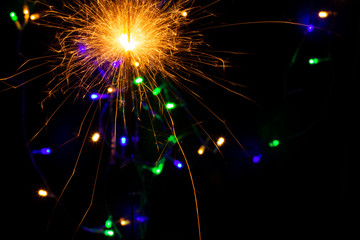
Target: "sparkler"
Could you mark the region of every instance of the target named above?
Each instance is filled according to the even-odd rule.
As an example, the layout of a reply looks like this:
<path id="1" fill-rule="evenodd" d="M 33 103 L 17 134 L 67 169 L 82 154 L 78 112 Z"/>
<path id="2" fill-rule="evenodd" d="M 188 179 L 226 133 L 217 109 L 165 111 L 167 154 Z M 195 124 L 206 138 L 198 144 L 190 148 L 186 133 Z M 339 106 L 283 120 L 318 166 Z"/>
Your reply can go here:
<path id="1" fill-rule="evenodd" d="M 214 65 L 223 60 L 197 50 L 202 43 L 199 33 L 187 30 L 186 26 L 193 22 L 187 17 L 192 1 L 188 0 L 168 1 L 150 0 L 146 1 L 140 0 L 108 0 L 90 1 L 76 0 L 71 3 L 65 3 L 65 10 L 58 11 L 52 8 L 46 15 L 61 20 L 61 24 L 54 24 L 54 22 L 44 22 L 48 26 L 57 28 L 61 31 L 57 34 L 58 46 L 53 47 L 56 52 L 61 54 L 61 75 L 49 82 L 53 85 L 50 95 L 64 88 L 65 83 L 71 88 L 78 88 L 83 89 L 87 92 L 94 88 L 104 92 L 111 85 L 119 90 L 118 103 L 125 103 L 124 93 L 131 87 L 133 80 L 139 77 L 145 78 L 147 84 L 137 88 L 138 97 L 133 95 L 132 99 L 139 99 L 144 102 L 145 91 L 151 92 L 158 87 L 157 78 L 161 77 L 182 85 L 181 81 L 191 81 L 185 77 L 189 72 L 198 75 L 205 76 L 201 71 L 192 66 L 194 61 Z"/>
<path id="2" fill-rule="evenodd" d="M 74 89 L 78 91 L 78 95 L 84 97 L 95 89 L 100 95 L 91 95 L 91 99 L 98 99 L 113 93 L 116 99 L 115 127 L 112 134 L 116 134 L 117 113 L 123 111 L 124 122 L 128 122 L 127 115 L 132 114 L 133 109 L 139 109 L 145 105 L 152 110 L 151 104 L 147 96 L 154 95 L 158 100 L 163 116 L 167 118 L 166 122 L 171 130 L 176 142 L 178 143 L 170 110 L 176 107 L 175 103 L 166 103 L 165 98 L 161 92 L 163 85 L 158 82 L 158 78 L 174 83 L 187 90 L 198 99 L 198 96 L 186 86 L 183 82 L 193 82 L 187 76 L 193 74 L 213 82 L 217 85 L 221 85 L 210 78 L 196 67 L 200 64 L 215 66 L 224 66 L 223 60 L 198 49 L 203 43 L 199 32 L 189 30 L 188 26 L 193 22 L 188 15 L 195 9 L 191 7 L 194 0 L 171 0 L 167 1 L 153 0 L 76 0 L 65 2 L 62 11 L 50 6 L 48 10 L 40 15 L 45 18 L 38 24 L 57 29 L 56 42 L 52 49 L 57 56 L 48 58 L 56 65 L 50 72 L 60 72 L 48 82 L 49 90 L 48 98 L 59 92 L 70 95 Z M 193 185 L 199 232 L 199 238 L 201 239 L 199 218 L 195 188 L 192 178 L 190 168 L 180 144 L 177 144 L 183 154 Z M 164 165 L 165 158 L 160 156 L 155 168 L 151 168 L 154 174 L 160 174 Z M 101 134 L 95 133 L 91 139 L 95 142 L 99 140 Z M 32 14 L 30 20 L 36 21 L 41 16 Z M 62 192 L 60 197 L 69 183 L 73 175 L 71 175 Z M 27 20 L 30 12 L 26 12 Z"/>

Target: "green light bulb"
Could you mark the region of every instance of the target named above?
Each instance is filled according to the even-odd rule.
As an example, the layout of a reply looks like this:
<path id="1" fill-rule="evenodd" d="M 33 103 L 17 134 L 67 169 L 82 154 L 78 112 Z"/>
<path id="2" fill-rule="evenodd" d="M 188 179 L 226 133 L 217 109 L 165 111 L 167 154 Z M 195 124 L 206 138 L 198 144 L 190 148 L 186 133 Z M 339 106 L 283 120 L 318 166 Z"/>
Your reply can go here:
<path id="1" fill-rule="evenodd" d="M 158 95 L 161 91 L 161 89 L 162 88 L 158 87 L 154 89 L 152 93 L 154 96 Z"/>
<path id="2" fill-rule="evenodd" d="M 154 173 L 152 174 L 158 175 L 162 172 L 164 165 L 166 159 L 165 158 L 161 158 L 163 159 L 160 159 L 157 165 L 157 166 L 154 167 L 150 170 Z"/>
<path id="3" fill-rule="evenodd" d="M 167 140 L 172 143 L 174 144 L 177 143 L 176 137 L 174 135 L 170 135 L 172 136 L 169 136 Z"/>
<path id="4" fill-rule="evenodd" d="M 270 148 L 271 147 L 277 147 L 280 143 L 280 141 L 276 139 L 272 141 L 269 143 Z"/>
<path id="5" fill-rule="evenodd" d="M 137 85 L 143 82 L 143 78 L 141 77 L 139 77 L 135 79 L 134 82 L 136 85 Z"/>
<path id="6" fill-rule="evenodd" d="M 165 105 L 167 109 L 169 109 L 170 110 L 175 108 L 176 106 L 176 104 L 171 102 L 167 103 L 165 104 L 167 105 Z"/>
<path id="7" fill-rule="evenodd" d="M 112 223 L 111 216 L 106 220 L 105 225 L 106 228 L 111 228 L 112 227 Z"/>
<path id="8" fill-rule="evenodd" d="M 18 18 L 15 12 L 11 12 L 10 14 L 10 18 L 11 16 L 12 21 L 16 22 L 18 19 Z"/>
<path id="9" fill-rule="evenodd" d="M 111 230 L 108 229 L 104 231 L 104 235 L 106 236 L 110 236 L 110 237 L 114 236 L 114 232 L 115 231 Z"/>
<path id="10" fill-rule="evenodd" d="M 312 58 L 310 59 L 309 60 L 309 64 L 311 65 L 319 63 L 319 59 L 317 58 Z"/>

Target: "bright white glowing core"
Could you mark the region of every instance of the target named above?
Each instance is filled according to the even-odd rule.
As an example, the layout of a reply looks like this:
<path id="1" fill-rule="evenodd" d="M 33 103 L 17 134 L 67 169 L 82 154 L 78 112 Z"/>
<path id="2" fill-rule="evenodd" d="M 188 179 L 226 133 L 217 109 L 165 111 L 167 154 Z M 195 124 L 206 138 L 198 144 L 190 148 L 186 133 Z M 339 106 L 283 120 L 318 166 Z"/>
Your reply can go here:
<path id="1" fill-rule="evenodd" d="M 130 36 L 130 42 L 129 39 L 128 34 L 121 34 L 119 38 L 119 40 L 120 44 L 124 47 L 125 51 L 129 51 L 134 49 L 135 48 L 137 43 L 131 35 Z"/>

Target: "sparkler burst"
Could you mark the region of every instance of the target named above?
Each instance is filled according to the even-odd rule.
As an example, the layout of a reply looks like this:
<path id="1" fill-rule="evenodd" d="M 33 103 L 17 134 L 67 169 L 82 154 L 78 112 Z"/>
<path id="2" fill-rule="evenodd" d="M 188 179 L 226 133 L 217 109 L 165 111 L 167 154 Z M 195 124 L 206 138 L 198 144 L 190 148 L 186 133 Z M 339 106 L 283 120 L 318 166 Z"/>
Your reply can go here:
<path id="1" fill-rule="evenodd" d="M 192 1 L 188 0 L 169 1 L 149 0 L 145 1 L 141 0 L 76 0 L 71 3 L 65 3 L 65 9 L 60 11 L 51 8 L 46 14 L 60 20 L 60 24 L 54 24 L 48 21 L 44 24 L 61 29 L 56 37 L 59 44 L 53 48 L 57 53 L 61 53 L 61 75 L 51 81 L 53 85 L 50 94 L 64 88 L 64 83 L 73 88 L 85 89 L 87 93 L 94 88 L 103 92 L 111 85 L 119 90 L 119 103 L 123 103 L 124 94 L 131 86 L 134 79 L 140 76 L 146 78 L 146 85 L 138 88 L 139 95 L 132 98 L 144 101 L 145 91 L 152 91 L 158 87 L 157 78 L 161 77 L 182 85 L 184 81 L 190 81 L 187 77 L 189 72 L 205 77 L 203 73 L 194 66 L 194 62 L 213 65 L 222 60 L 198 50 L 202 42 L 199 32 L 190 31 L 186 28 L 192 21 L 188 18 L 188 13 L 191 7 Z"/>
<path id="2" fill-rule="evenodd" d="M 49 10 L 43 13 L 43 19 L 39 19 L 38 24 L 57 29 L 56 41 L 52 49 L 55 55 L 46 58 L 55 66 L 49 72 L 57 73 L 48 83 L 49 92 L 47 99 L 61 91 L 66 97 L 66 101 L 75 90 L 78 97 L 90 96 L 94 99 L 101 98 L 106 92 L 115 98 L 116 109 L 112 139 L 116 139 L 116 126 L 118 113 L 122 111 L 125 123 L 127 115 L 133 114 L 134 109 L 147 108 L 151 114 L 155 117 L 148 95 L 152 93 L 158 101 L 163 116 L 172 134 L 174 143 L 178 142 L 170 110 L 176 107 L 176 103 L 166 103 L 166 97 L 161 93 L 161 86 L 163 82 L 172 82 L 184 89 L 198 100 L 201 98 L 184 83 L 193 81 L 188 78 L 192 75 L 199 76 L 229 90 L 234 92 L 204 74 L 197 66 L 201 65 L 220 66 L 224 67 L 224 61 L 200 49 L 203 44 L 201 35 L 198 31 L 190 30 L 189 26 L 193 21 L 189 16 L 199 10 L 192 6 L 194 0 L 74 0 L 65 2 L 61 11 L 51 6 L 47 6 Z M 200 225 L 197 203 L 196 192 L 189 165 L 179 142 L 179 148 L 185 159 L 193 187 L 197 216 L 199 235 L 201 240 Z M 156 162 L 158 166 L 152 169 L 158 174 L 162 169 L 165 153 L 164 149 Z M 72 173 L 60 195 L 59 200 L 72 178 L 75 172 L 80 156 L 80 152 Z M 93 142 L 97 142 L 100 138 L 100 133 L 95 133 L 92 138 Z M 115 147 L 112 147 L 112 155 L 115 156 Z M 101 94 L 90 94 L 94 90 Z M 37 59 L 43 61 L 45 57 Z"/>

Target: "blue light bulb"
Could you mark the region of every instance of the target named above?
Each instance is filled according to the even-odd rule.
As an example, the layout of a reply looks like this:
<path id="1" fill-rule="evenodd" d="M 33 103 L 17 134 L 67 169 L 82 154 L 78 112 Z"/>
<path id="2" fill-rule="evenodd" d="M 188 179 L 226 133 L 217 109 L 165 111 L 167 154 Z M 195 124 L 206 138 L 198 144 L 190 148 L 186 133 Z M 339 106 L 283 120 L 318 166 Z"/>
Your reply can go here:
<path id="1" fill-rule="evenodd" d="M 308 32 L 312 32 L 314 30 L 314 26 L 312 25 L 308 25 L 307 30 Z"/>
<path id="2" fill-rule="evenodd" d="M 94 93 L 90 95 L 90 98 L 93 100 L 95 100 L 99 98 L 99 94 L 95 93 Z"/>
<path id="3" fill-rule="evenodd" d="M 120 139 L 120 145 L 122 146 L 126 146 L 127 142 L 127 138 L 124 136 L 123 135 Z"/>
<path id="4" fill-rule="evenodd" d="M 180 169 L 184 166 L 183 165 L 180 161 L 176 160 L 174 160 L 173 164 L 179 169 Z"/>
<path id="5" fill-rule="evenodd" d="M 255 163 L 261 162 L 260 161 L 260 160 L 262 156 L 263 155 L 259 154 L 254 156 L 253 157 L 252 161 Z"/>

